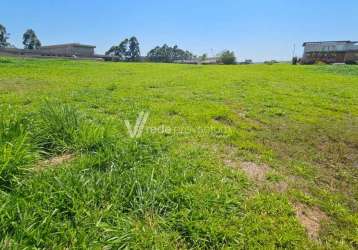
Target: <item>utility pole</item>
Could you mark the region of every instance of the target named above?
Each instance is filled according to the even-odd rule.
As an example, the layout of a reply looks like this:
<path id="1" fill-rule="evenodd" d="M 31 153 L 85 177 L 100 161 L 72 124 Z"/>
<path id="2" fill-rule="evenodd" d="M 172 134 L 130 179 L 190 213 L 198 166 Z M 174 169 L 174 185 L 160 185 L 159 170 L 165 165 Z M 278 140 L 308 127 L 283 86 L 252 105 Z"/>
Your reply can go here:
<path id="1" fill-rule="evenodd" d="M 292 58 L 296 56 L 296 44 L 294 44 L 293 47 Z"/>

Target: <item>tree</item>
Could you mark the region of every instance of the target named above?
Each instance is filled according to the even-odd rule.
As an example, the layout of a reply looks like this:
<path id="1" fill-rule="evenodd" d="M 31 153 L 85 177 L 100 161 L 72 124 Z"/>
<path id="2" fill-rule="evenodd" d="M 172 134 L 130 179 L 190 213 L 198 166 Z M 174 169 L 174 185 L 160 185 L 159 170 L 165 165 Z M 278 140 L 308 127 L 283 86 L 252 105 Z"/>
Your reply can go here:
<path id="1" fill-rule="evenodd" d="M 135 38 L 134 36 L 129 39 L 124 39 L 120 44 L 116 46 L 112 46 L 105 54 L 111 56 L 116 56 L 120 58 L 120 60 L 125 61 L 138 61 L 140 57 L 140 50 L 139 43 L 136 37 Z"/>
<path id="2" fill-rule="evenodd" d="M 8 38 L 9 40 L 9 35 L 6 30 L 6 28 L 2 25 L 0 23 L 0 48 L 5 48 L 9 46 L 10 45 L 7 41 Z"/>
<path id="3" fill-rule="evenodd" d="M 219 56 L 219 60 L 221 63 L 229 65 L 230 64 L 236 64 L 236 59 L 235 55 L 233 51 L 226 50 L 222 52 Z"/>
<path id="4" fill-rule="evenodd" d="M 35 33 L 32 29 L 28 29 L 23 35 L 23 44 L 25 49 L 31 49 L 29 50 L 37 49 L 42 46 L 40 41 L 37 37 Z"/>
<path id="5" fill-rule="evenodd" d="M 202 61 L 204 61 L 208 59 L 208 57 L 206 53 L 205 52 L 202 56 L 201 55 L 199 59 Z"/>
<path id="6" fill-rule="evenodd" d="M 129 39 L 129 60 L 132 61 L 139 61 L 140 57 L 140 50 L 139 43 L 136 37 L 135 38 L 134 36 Z"/>
<path id="7" fill-rule="evenodd" d="M 194 56 L 191 52 L 182 50 L 176 45 L 172 47 L 171 47 L 166 44 L 165 44 L 161 47 L 158 46 L 148 52 L 147 56 L 150 61 L 159 62 L 171 63 L 175 61 L 177 61 L 190 60 L 194 58 Z"/>
<path id="8" fill-rule="evenodd" d="M 115 55 L 115 54 L 117 50 L 117 47 L 119 46 L 112 46 L 109 50 L 105 52 L 105 55 L 111 56 Z"/>
<path id="9" fill-rule="evenodd" d="M 127 61 L 129 56 L 129 51 L 128 47 L 129 43 L 129 41 L 127 38 L 121 42 L 118 47 L 117 53 L 122 59 Z"/>

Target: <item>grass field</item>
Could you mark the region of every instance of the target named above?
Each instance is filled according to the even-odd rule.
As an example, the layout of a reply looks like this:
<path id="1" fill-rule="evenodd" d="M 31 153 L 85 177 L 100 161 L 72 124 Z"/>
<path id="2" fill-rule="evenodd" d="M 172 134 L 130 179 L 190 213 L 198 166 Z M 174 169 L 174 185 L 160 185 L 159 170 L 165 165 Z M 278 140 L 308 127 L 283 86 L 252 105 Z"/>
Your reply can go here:
<path id="1" fill-rule="evenodd" d="M 0 58 L 0 248 L 11 249 L 87 249 L 149 248 L 154 249 L 220 248 L 246 249 L 356 249 L 358 245 L 358 66 L 302 66 L 280 65 L 214 66 L 131 63 L 111 63 L 83 61 Z M 141 138 L 130 138 L 124 120 L 134 124 L 140 112 L 150 112 Z"/>

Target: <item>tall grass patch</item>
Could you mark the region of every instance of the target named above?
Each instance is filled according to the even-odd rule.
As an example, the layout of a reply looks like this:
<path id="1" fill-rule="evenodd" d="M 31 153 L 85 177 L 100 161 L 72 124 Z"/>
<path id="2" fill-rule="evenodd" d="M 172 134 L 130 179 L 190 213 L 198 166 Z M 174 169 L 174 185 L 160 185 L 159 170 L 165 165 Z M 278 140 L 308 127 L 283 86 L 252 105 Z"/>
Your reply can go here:
<path id="1" fill-rule="evenodd" d="M 40 107 L 36 115 L 36 119 L 33 126 L 34 132 L 34 139 L 43 151 L 44 154 L 57 154 L 76 151 L 81 152 L 95 152 L 107 144 L 111 144 L 114 138 L 111 134 L 111 126 L 95 119 L 78 110 L 76 107 L 67 104 L 63 104 L 53 101 L 45 101 Z"/>
<path id="2" fill-rule="evenodd" d="M 37 158 L 36 149 L 30 140 L 31 136 L 27 130 L 25 123 L 27 123 L 26 119 L 15 113 L 15 114 L 10 110 L 5 110 L 0 115 L 0 189 L 10 189 L 13 184 L 19 181 L 19 180 L 29 166 L 34 163 Z"/>
<path id="3" fill-rule="evenodd" d="M 80 113 L 75 110 L 74 108 L 69 105 L 63 105 L 59 103 L 46 101 L 40 108 L 37 115 L 37 119 L 35 120 L 34 133 L 34 138 L 43 150 L 48 153 L 56 153 L 72 149 L 72 145 L 79 130 L 80 122 L 82 118 Z"/>

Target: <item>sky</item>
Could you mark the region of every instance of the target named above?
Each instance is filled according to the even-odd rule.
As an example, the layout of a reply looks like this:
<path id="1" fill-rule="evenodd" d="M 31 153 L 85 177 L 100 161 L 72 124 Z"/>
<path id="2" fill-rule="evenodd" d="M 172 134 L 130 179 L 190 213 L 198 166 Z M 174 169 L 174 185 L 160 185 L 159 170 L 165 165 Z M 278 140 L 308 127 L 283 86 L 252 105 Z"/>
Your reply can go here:
<path id="1" fill-rule="evenodd" d="M 249 1 L 235 0 L 109 0 L 1 0 L 0 9 L 0 24 L 4 25 L 10 34 L 10 42 L 17 47 L 22 48 L 22 36 L 26 29 L 33 28 L 43 45 L 48 45 L 74 42 L 95 45 L 97 54 L 101 54 L 127 37 L 136 36 L 140 42 L 142 55 L 146 54 L 150 49 L 165 43 L 171 46 L 177 44 L 180 48 L 189 50 L 198 55 L 206 53 L 210 56 L 218 53 L 226 49 L 233 50 L 240 61 L 247 59 L 251 59 L 257 62 L 267 60 L 287 60 L 291 58 L 295 46 L 298 57 L 302 55 L 302 43 L 306 41 L 341 40 L 351 40 L 358 41 L 358 0 L 253 0 Z"/>

